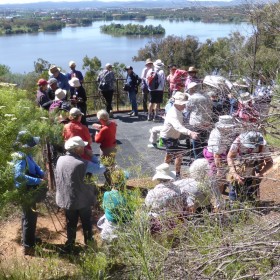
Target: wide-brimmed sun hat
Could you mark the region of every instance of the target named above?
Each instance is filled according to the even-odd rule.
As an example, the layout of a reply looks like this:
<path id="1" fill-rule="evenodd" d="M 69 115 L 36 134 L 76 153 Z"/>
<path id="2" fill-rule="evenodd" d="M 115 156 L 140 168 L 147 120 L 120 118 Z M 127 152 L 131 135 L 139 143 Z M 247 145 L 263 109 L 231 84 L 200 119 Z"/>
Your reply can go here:
<path id="1" fill-rule="evenodd" d="M 178 91 L 173 95 L 174 103 L 174 104 L 181 105 L 185 105 L 187 103 L 188 99 L 186 94 L 182 92 Z"/>
<path id="2" fill-rule="evenodd" d="M 51 77 L 55 72 L 59 71 L 59 73 L 61 69 L 55 65 L 51 65 L 49 69 L 48 73 Z"/>
<path id="3" fill-rule="evenodd" d="M 146 60 L 145 65 L 152 64 L 153 64 L 153 61 L 149 58 L 147 59 Z"/>
<path id="4" fill-rule="evenodd" d="M 66 150 L 70 150 L 77 147 L 84 147 L 88 145 L 88 142 L 81 140 L 83 139 L 79 136 L 75 136 L 69 139 L 65 142 L 65 146 L 64 144 Z"/>
<path id="5" fill-rule="evenodd" d="M 81 84 L 78 78 L 77 77 L 73 77 L 72 79 L 68 81 L 69 85 L 72 87 L 80 87 L 81 85 Z"/>
<path id="6" fill-rule="evenodd" d="M 152 179 L 153 180 L 161 179 L 170 180 L 175 179 L 175 173 L 174 171 L 170 171 L 169 166 L 169 164 L 165 163 L 162 164 L 156 167 L 156 172 Z"/>
<path id="7" fill-rule="evenodd" d="M 106 63 L 105 68 L 113 67 L 114 66 L 110 63 Z"/>
<path id="8" fill-rule="evenodd" d="M 223 116 L 219 116 L 219 120 L 215 125 L 216 128 L 220 128 L 224 129 L 228 128 L 232 128 L 236 127 L 236 125 L 234 121 L 234 118 L 232 116 L 228 115 L 221 115 Z"/>
<path id="9" fill-rule="evenodd" d="M 241 144 L 245 146 L 247 148 L 253 149 L 258 147 L 260 145 L 265 145 L 266 143 L 266 142 L 263 137 L 263 136 L 260 132 L 250 131 L 251 132 L 247 132 L 240 134 L 240 140 Z"/>
<path id="10" fill-rule="evenodd" d="M 59 88 L 55 91 L 55 100 L 61 100 L 65 98 L 67 93 L 67 91 Z"/>
<path id="11" fill-rule="evenodd" d="M 154 62 L 153 63 L 154 66 L 159 68 L 164 66 L 164 63 L 159 59 L 158 59 Z"/>
<path id="12" fill-rule="evenodd" d="M 187 89 L 188 90 L 192 89 L 196 87 L 200 87 L 203 85 L 201 84 L 202 83 L 192 82 L 188 84 Z"/>

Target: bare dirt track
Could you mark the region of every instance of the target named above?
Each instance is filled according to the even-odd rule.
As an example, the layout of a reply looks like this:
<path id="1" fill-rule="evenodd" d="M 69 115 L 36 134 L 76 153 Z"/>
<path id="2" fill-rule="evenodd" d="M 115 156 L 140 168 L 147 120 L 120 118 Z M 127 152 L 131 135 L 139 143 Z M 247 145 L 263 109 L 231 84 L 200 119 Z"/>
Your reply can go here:
<path id="1" fill-rule="evenodd" d="M 50 205 L 50 201 L 48 209 L 43 203 L 38 209 L 39 212 L 37 226 L 37 236 L 43 240 L 44 249 L 48 247 L 59 252 L 66 240 L 65 219 L 63 211 L 56 208 L 54 204 Z M 7 262 L 12 259 L 17 259 L 21 261 L 35 261 L 39 258 L 29 257 L 24 257 L 22 253 L 21 240 L 21 223 L 20 210 L 13 212 L 10 218 L 7 219 L 0 222 L 0 264 Z M 267 173 L 261 183 L 260 190 L 261 202 L 267 202 L 271 205 L 280 205 L 280 156 L 275 158 L 274 159 L 274 165 Z M 79 224 L 77 235 L 77 242 L 83 246 L 83 236 L 81 227 Z M 94 222 L 96 226 L 97 219 L 103 214 L 98 210 L 93 210 Z M 268 220 L 276 216 L 279 217 L 278 211 L 271 211 L 273 212 L 268 212 L 267 217 Z M 94 227 L 94 232 L 97 242 L 99 242 L 99 231 L 95 225 Z M 134 186 L 135 180 L 132 180 L 130 185 Z M 49 201 L 53 198 L 52 194 L 47 201 Z"/>

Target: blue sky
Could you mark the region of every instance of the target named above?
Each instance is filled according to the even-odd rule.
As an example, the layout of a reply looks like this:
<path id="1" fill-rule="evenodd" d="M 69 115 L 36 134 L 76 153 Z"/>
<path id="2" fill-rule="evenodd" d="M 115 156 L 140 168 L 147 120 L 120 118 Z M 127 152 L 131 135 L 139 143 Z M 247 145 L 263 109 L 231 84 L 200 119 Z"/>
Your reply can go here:
<path id="1" fill-rule="evenodd" d="M 22 3 L 20 4 L 27 3 L 45 2 L 49 1 L 54 2 L 71 2 L 88 1 L 93 1 L 91 0 L 0 0 L 0 4 L 15 4 Z M 98 1 L 108 2 L 112 2 L 129 1 L 136 1 L 134 0 L 100 0 Z M 229 2 L 232 0 L 192 0 L 195 1 L 224 1 Z"/>

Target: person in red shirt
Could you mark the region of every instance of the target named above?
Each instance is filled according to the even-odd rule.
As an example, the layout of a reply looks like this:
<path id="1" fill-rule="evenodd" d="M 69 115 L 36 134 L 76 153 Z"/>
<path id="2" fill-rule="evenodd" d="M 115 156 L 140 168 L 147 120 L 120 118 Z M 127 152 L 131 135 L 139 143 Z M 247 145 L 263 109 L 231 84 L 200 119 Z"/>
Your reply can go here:
<path id="1" fill-rule="evenodd" d="M 83 141 L 88 142 L 88 143 L 82 156 L 81 157 L 86 160 L 91 160 L 93 154 L 92 153 L 92 147 L 91 149 L 92 139 L 89 130 L 86 126 L 81 123 L 82 116 L 85 115 L 77 108 L 72 108 L 69 113 L 69 116 L 70 122 L 64 126 L 63 133 L 63 137 L 65 141 L 75 136 L 79 136 L 81 137 Z"/>
<path id="2" fill-rule="evenodd" d="M 100 123 L 101 124 L 93 124 L 92 127 L 98 131 L 95 136 L 95 141 L 96 143 L 100 143 L 100 152 L 101 158 L 108 157 L 110 157 L 110 165 L 113 165 L 115 161 L 116 149 L 116 132 L 117 124 L 113 121 L 109 120 L 109 115 L 107 111 L 105 110 L 101 110 L 97 112 L 97 117 Z"/>

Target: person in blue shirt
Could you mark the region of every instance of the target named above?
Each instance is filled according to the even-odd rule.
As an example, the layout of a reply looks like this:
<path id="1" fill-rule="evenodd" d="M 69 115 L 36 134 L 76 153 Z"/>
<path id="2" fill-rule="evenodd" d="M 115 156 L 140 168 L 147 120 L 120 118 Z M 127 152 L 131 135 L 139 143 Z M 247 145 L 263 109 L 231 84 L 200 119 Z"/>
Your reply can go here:
<path id="1" fill-rule="evenodd" d="M 59 68 L 55 65 L 51 65 L 49 69 L 49 78 L 55 78 L 57 81 L 58 87 L 64 90 L 68 91 L 70 90 L 70 86 L 68 82 L 68 77 L 62 73 L 61 73 Z"/>
<path id="2" fill-rule="evenodd" d="M 40 241 L 35 236 L 37 219 L 36 204 L 37 196 L 39 193 L 37 192 L 39 185 L 46 185 L 45 173 L 40 167 L 34 160 L 31 154 L 32 152 L 32 148 L 36 146 L 39 142 L 39 137 L 33 137 L 29 132 L 25 131 L 20 131 L 17 137 L 16 141 L 14 145 L 18 147 L 19 151 L 12 154 L 13 160 L 14 171 L 15 187 L 19 189 L 24 192 L 21 194 L 27 194 L 24 198 L 22 202 L 22 208 L 23 212 L 22 217 L 22 243 L 24 250 L 24 255 L 34 255 L 34 249 L 36 241 Z"/>
<path id="3" fill-rule="evenodd" d="M 133 72 L 133 67 L 131 66 L 126 66 L 125 69 L 127 72 L 126 83 L 124 87 L 124 90 L 128 92 L 129 99 L 132 107 L 132 111 L 127 114 L 131 116 L 131 117 L 138 116 L 137 99 L 137 97 L 138 87 L 141 82 L 141 78 L 137 77 L 139 76 Z"/>

